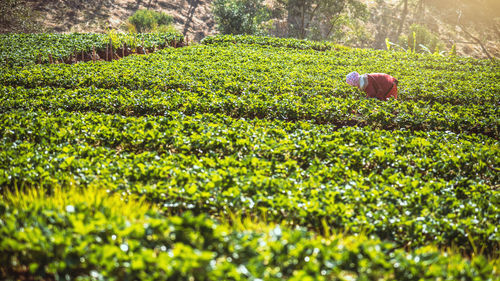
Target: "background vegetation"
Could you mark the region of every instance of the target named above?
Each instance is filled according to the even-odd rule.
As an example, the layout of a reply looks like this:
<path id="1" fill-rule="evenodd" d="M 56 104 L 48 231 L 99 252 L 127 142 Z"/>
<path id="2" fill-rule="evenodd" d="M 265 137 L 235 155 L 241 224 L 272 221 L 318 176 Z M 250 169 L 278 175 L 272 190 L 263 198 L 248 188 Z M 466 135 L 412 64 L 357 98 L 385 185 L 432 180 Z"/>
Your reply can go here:
<path id="1" fill-rule="evenodd" d="M 20 33 L 40 31 L 32 3 L 11 0 L 0 3 L 2 11 L 0 43 L 0 279 L 12 280 L 464 280 L 498 280 L 500 276 L 500 191 L 500 158 L 499 63 L 455 56 L 457 44 L 445 40 L 448 30 L 458 29 L 490 56 L 487 43 L 497 31 L 497 15 L 483 10 L 498 5 L 491 1 L 375 1 L 375 6 L 359 1 L 294 0 L 270 2 L 255 0 L 217 0 L 212 3 L 220 32 L 239 34 L 211 36 L 189 46 L 173 24 L 179 19 L 153 9 L 136 9 L 122 26 L 130 34 L 108 29 L 106 33 L 34 34 Z M 351 71 L 389 73 L 399 79 L 399 99 L 381 102 L 345 84 L 345 75 Z M 385 48 L 402 52 L 350 48 L 343 45 Z M 71 5 L 85 5 L 84 1 L 74 0 Z M 274 37 L 247 34 L 269 34 Z"/>
<path id="2" fill-rule="evenodd" d="M 265 8 L 264 4 L 260 0 L 249 6 L 249 0 L 219 0 L 214 3 L 214 13 L 219 31 L 225 34 L 262 34 L 262 25 L 269 35 L 284 37 L 304 38 L 316 40 L 328 40 L 353 46 L 380 48 L 386 48 L 385 40 L 398 45 L 398 49 L 422 52 L 449 51 L 453 46 L 466 40 L 479 45 L 486 57 L 493 58 L 484 42 L 492 41 L 496 47 L 500 41 L 500 34 L 498 30 L 500 23 L 500 5 L 498 1 L 487 0 L 467 1 L 428 1 L 416 0 L 384 1 L 380 0 L 374 1 L 370 4 L 366 1 L 352 0 L 333 1 L 329 0 L 277 0 L 272 2 L 271 6 L 266 7 L 272 11 L 265 17 L 257 17 L 255 12 Z M 226 16 L 230 10 L 242 12 L 233 5 L 227 3 L 239 3 L 238 5 L 247 5 L 246 16 L 252 19 L 244 21 L 246 26 L 253 26 L 244 31 L 234 27 L 244 23 Z M 220 13 L 220 6 L 225 6 L 225 14 Z M 228 25 L 234 26 L 227 30 Z M 497 56 L 499 49 L 495 49 Z"/>
<path id="3" fill-rule="evenodd" d="M 130 18 L 129 16 L 128 22 L 130 25 L 129 32 L 133 32 L 144 33 L 155 31 L 168 31 L 168 29 L 174 30 L 176 29 L 172 26 L 173 22 L 173 17 L 168 15 L 164 13 L 151 10 L 137 10 Z"/>
<path id="4" fill-rule="evenodd" d="M 499 185 L 499 65 L 491 61 L 452 56 L 348 48 L 331 42 L 242 35 L 222 35 L 205 38 L 202 43 L 180 48 L 168 45 L 179 41 L 176 34 L 153 33 L 116 35 L 110 34 L 3 34 L 0 39 L 0 279 L 45 279 L 238 280 L 497 280 L 500 274 L 499 243 L 500 198 Z M 362 72 L 381 71 L 396 76 L 400 82 L 398 100 L 378 101 L 345 84 L 345 76 L 353 67 Z M 79 62 L 37 60 L 41 56 L 61 48 L 63 58 L 95 46 L 121 53 L 125 44 L 141 51 L 120 59 Z"/>
<path id="5" fill-rule="evenodd" d="M 438 45 L 438 52 L 462 54 L 488 58 L 500 57 L 500 31 L 499 2 L 494 0 L 461 0 L 457 1 L 415 0 L 281 0 L 266 1 L 254 0 L 179 1 L 152 1 L 136 2 L 131 0 L 73 1 L 52 1 L 42 3 L 38 1 L 7 0 L 1 2 L 0 32 L 40 32 L 44 29 L 57 31 L 104 32 L 110 29 L 122 28 L 130 32 L 135 26 L 126 20 L 137 11 L 150 10 L 146 13 L 165 13 L 172 17 L 172 25 L 157 24 L 163 32 L 171 32 L 175 29 L 192 39 L 199 41 L 207 35 L 217 32 L 224 34 L 252 34 L 315 40 L 327 40 L 350 46 L 386 49 L 389 41 L 395 50 L 410 50 L 420 52 L 435 52 Z M 413 33 L 418 25 L 417 44 L 411 44 Z M 425 33 L 433 36 L 432 42 L 420 36 Z M 147 17 L 143 17 L 144 24 Z"/>

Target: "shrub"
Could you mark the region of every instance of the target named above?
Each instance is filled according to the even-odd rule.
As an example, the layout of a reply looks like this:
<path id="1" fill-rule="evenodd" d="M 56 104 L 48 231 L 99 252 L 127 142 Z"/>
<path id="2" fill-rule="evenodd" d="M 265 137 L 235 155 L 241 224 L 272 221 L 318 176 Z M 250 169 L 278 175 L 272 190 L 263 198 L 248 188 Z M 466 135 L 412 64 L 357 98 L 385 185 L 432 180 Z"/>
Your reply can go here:
<path id="1" fill-rule="evenodd" d="M 269 15 L 267 14 L 265 6 L 263 4 L 263 0 L 215 0 L 212 7 L 218 31 L 224 34 L 254 34 L 258 33 L 260 23 L 269 19 Z"/>
<path id="2" fill-rule="evenodd" d="M 449 53 L 450 56 L 455 56 L 457 55 L 456 44 L 453 44 L 451 49 Z"/>
<path id="3" fill-rule="evenodd" d="M 222 222 L 203 215 L 193 215 L 190 211 L 178 216 L 166 214 L 145 202 L 143 197 L 123 197 L 115 193 L 107 193 L 105 186 L 94 186 L 85 189 L 71 188 L 66 189 L 56 188 L 49 196 L 41 189 L 29 189 L 25 192 L 8 193 L 0 198 L 0 269 L 2 280 L 234 280 L 285 280 L 371 280 L 495 280 L 496 266 L 482 255 L 465 259 L 453 252 L 443 253 L 434 246 L 426 246 L 405 252 L 394 244 L 360 234 L 355 236 L 340 234 L 333 228 L 324 229 L 327 235 L 316 235 L 302 227 L 291 228 L 284 224 L 268 223 L 235 215 Z"/>
<path id="4" fill-rule="evenodd" d="M 137 10 L 128 20 L 135 28 L 137 32 L 141 33 L 153 31 L 157 29 L 158 27 L 171 25 L 173 22 L 173 17 L 164 13 L 151 10 Z"/>
<path id="5" fill-rule="evenodd" d="M 399 45 L 408 47 L 408 50 L 412 50 L 415 52 L 422 53 L 424 52 L 431 53 L 444 47 L 442 43 L 437 36 L 424 26 L 416 24 L 414 24 L 410 27 L 408 35 L 404 35 L 400 36 L 399 41 Z"/>
<path id="6" fill-rule="evenodd" d="M 181 33 L 177 30 L 175 28 L 172 24 L 168 25 L 161 25 L 156 28 L 157 29 L 151 30 L 155 33 L 168 33 L 181 35 Z"/>

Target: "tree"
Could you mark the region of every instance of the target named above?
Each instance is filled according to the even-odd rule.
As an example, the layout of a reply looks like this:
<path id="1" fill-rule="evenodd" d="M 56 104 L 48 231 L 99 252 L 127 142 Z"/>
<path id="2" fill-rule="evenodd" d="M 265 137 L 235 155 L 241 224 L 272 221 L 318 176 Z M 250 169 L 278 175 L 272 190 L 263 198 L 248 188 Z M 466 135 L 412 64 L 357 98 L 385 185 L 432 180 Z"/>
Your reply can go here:
<path id="1" fill-rule="evenodd" d="M 315 29 L 320 35 L 321 39 L 329 38 L 334 28 L 339 27 L 343 14 L 348 14 L 350 19 L 367 17 L 367 6 L 358 0 L 277 0 L 278 3 L 285 7 L 288 13 L 289 37 L 297 37 L 302 39 L 307 37 L 311 30 Z"/>
<path id="2" fill-rule="evenodd" d="M 401 34 L 402 33 L 406 18 L 408 14 L 408 0 L 403 0 L 400 2 L 403 6 L 398 26 L 395 37 L 393 38 L 399 38 L 399 37 Z"/>
<path id="3" fill-rule="evenodd" d="M 268 14 L 262 0 L 215 0 L 212 5 L 212 9 L 217 27 L 218 30 L 223 34 L 255 34 L 258 30 L 258 25 L 269 18 Z"/>
<path id="4" fill-rule="evenodd" d="M 499 23 L 500 25 L 500 1 L 496 0 L 427 0 L 430 10 L 437 15 L 442 20 L 450 25 L 458 27 L 467 37 L 472 39 L 475 43 L 479 45 L 487 57 L 492 59 L 491 55 L 484 44 L 484 40 L 488 38 L 496 40 L 500 40 Z"/>

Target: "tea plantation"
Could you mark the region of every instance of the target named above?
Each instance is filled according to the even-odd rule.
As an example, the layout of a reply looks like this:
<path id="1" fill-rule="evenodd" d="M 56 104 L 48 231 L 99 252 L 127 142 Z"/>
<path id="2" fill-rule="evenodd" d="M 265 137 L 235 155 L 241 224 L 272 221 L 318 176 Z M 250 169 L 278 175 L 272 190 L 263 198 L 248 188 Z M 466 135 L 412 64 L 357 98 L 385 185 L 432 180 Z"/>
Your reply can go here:
<path id="1" fill-rule="evenodd" d="M 110 46 L 108 36 L 95 34 L 45 35 L 8 34 L 0 36 L 0 246 L 0 278 L 10 280 L 420 280 L 500 280 L 500 66 L 497 61 L 349 48 L 325 42 L 245 36 L 209 36 L 199 44 L 173 49 L 183 38 L 161 33 L 130 43 L 123 39 Z M 369 98 L 344 82 L 350 71 L 387 73 L 399 79 L 399 99 L 385 102 Z M 150 54 L 137 55 L 137 50 L 115 61 L 75 59 L 104 50 L 120 55 L 128 47 L 143 47 L 148 41 Z M 60 60 L 41 60 L 59 49 Z"/>

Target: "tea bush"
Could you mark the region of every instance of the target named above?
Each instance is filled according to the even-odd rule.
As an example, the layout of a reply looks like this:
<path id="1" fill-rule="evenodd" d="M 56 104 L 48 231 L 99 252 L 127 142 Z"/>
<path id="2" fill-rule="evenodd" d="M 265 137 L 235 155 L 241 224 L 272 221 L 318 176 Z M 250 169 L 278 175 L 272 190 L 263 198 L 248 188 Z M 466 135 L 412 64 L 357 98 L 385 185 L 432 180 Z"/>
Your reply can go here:
<path id="1" fill-rule="evenodd" d="M 127 20 L 132 24 L 133 24 L 137 32 L 142 33 L 149 32 L 161 26 L 167 26 L 173 24 L 173 17 L 163 12 L 159 12 L 152 10 L 146 10 L 142 9 L 137 11 Z"/>
<path id="2" fill-rule="evenodd" d="M 249 220 L 233 221 L 233 225 L 216 222 L 205 216 L 194 216 L 188 212 L 180 216 L 166 215 L 141 200 L 123 200 L 116 194 L 109 195 L 104 189 L 92 187 L 83 190 L 73 189 L 64 192 L 56 188 L 51 196 L 44 195 L 43 191 L 31 190 L 27 193 L 8 193 L 0 199 L 0 233 L 2 237 L 0 244 L 0 267 L 3 277 L 18 277 L 24 274 L 33 274 L 43 279 L 108 280 L 138 279 L 143 280 L 214 280 L 218 279 L 231 280 L 263 279 L 268 280 L 303 280 L 307 277 L 315 280 L 370 279 L 390 279 L 405 280 L 428 279 L 453 280 L 492 280 L 493 267 L 481 256 L 465 261 L 458 254 L 443 255 L 441 251 L 431 246 L 407 252 L 389 243 L 362 235 L 352 236 L 340 234 L 313 235 L 304 228 L 291 228 L 276 224 L 257 224 Z"/>
<path id="3" fill-rule="evenodd" d="M 184 37 L 177 32 L 167 33 L 127 34 L 111 32 L 106 34 L 88 34 L 82 33 L 60 34 L 45 33 L 37 34 L 0 34 L 0 64 L 2 68 L 6 66 L 24 66 L 34 64 L 60 63 L 65 62 L 70 63 L 74 60 L 91 60 L 89 57 L 93 51 L 101 54 L 106 51 L 111 39 L 112 45 L 108 47 L 121 55 L 123 53 L 117 49 L 125 48 L 125 53 L 144 53 L 148 49 L 163 48 L 183 43 Z"/>
<path id="4" fill-rule="evenodd" d="M 498 142 L 480 137 L 460 136 L 452 133 L 385 131 L 370 129 L 342 128 L 299 122 L 292 124 L 280 121 L 243 121 L 220 115 L 197 115 L 189 118 L 172 112 L 168 117 L 127 117 L 94 113 L 79 114 L 61 111 L 26 113 L 22 111 L 4 114 L 0 122 L 6 130 L 0 132 L 2 143 L 0 185 L 8 186 L 88 185 L 102 180 L 117 189 L 147 195 L 148 199 L 173 210 L 190 210 L 213 213 L 235 210 L 262 215 L 279 221 L 285 219 L 304 226 L 321 228 L 321 219 L 336 227 L 355 231 L 364 230 L 403 245 L 410 243 L 418 247 L 431 242 L 444 246 L 457 245 L 468 252 L 478 246 L 489 252 L 497 249 L 499 236 L 496 223 L 500 218 L 498 211 L 498 193 L 489 188 L 500 181 L 495 166 L 500 153 Z"/>
<path id="5" fill-rule="evenodd" d="M 494 62 L 467 58 L 347 48 L 325 42 L 245 36 L 217 36 L 204 38 L 204 43 L 183 48 L 165 48 L 152 54 L 129 56 L 120 60 L 62 64 L 38 64 L 24 52 L 17 52 L 3 40 L 9 63 L 0 69 L 0 272 L 2 279 L 67 279 L 258 280 L 353 280 L 497 280 L 499 275 L 499 136 L 500 68 Z M 354 70 L 361 72 L 385 72 L 399 78 L 399 99 L 384 102 L 369 98 L 345 83 L 345 75 Z M 10 35 L 3 38 L 26 37 L 21 45 L 46 37 L 66 39 L 74 35 Z M 152 34 L 152 46 L 171 40 Z"/>

